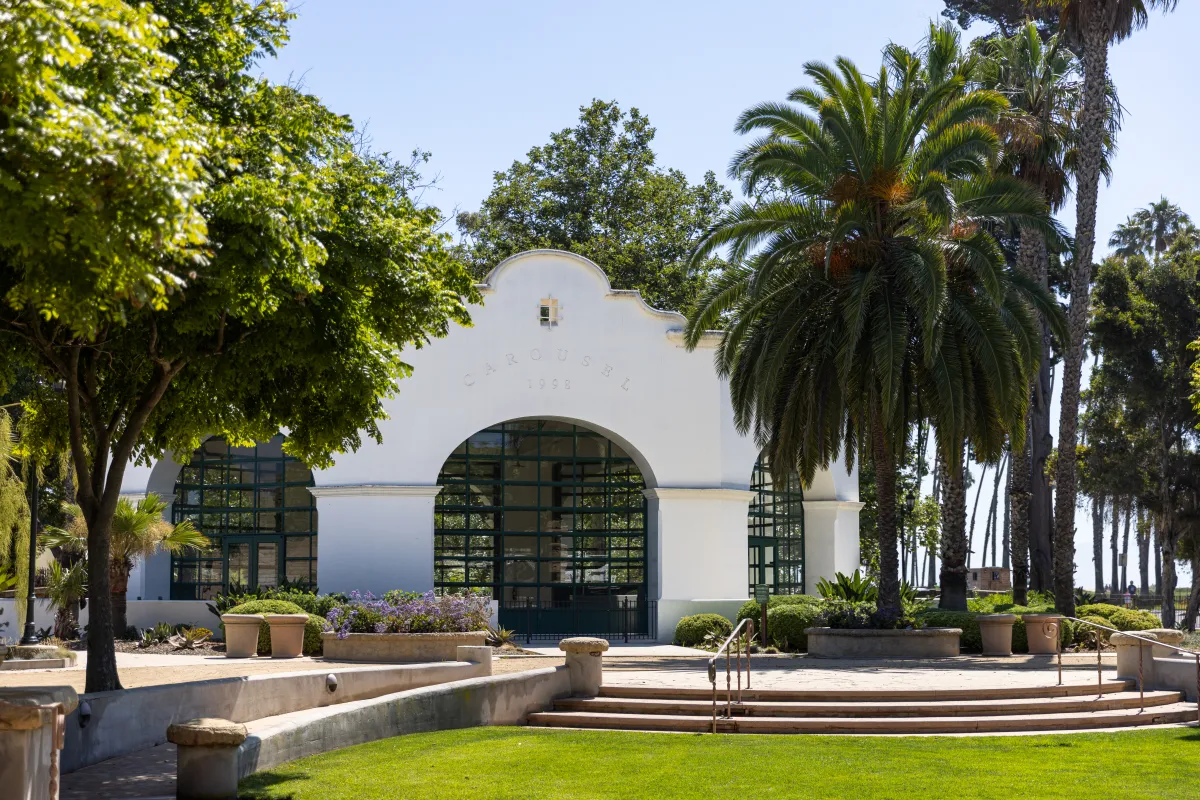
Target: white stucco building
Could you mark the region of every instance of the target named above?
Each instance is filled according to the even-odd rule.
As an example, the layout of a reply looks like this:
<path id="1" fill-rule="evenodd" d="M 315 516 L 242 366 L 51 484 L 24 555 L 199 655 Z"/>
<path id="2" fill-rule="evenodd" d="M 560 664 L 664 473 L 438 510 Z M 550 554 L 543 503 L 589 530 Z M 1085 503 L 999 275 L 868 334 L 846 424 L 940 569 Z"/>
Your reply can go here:
<path id="1" fill-rule="evenodd" d="M 682 347 L 683 316 L 650 308 L 636 292 L 613 290 L 601 269 L 584 258 L 555 250 L 519 254 L 497 266 L 482 287 L 485 305 L 471 309 L 474 323 L 405 356 L 415 371 L 386 404 L 390 418 L 380 423 L 384 441 L 338 457 L 331 470 L 313 470 L 281 454 L 279 437 L 256 448 L 229 448 L 222 439 L 211 439 L 186 466 L 166 460 L 151 467 L 130 467 L 122 491 L 130 496 L 153 492 L 173 500 L 173 518 L 191 517 L 218 544 L 203 558 L 154 557 L 139 568 L 130 585 L 130 601 L 176 601 L 180 610 L 236 584 L 274 584 L 284 578 L 313 581 L 324 591 L 447 590 L 467 587 L 490 593 L 499 604 L 500 623 L 519 632 L 622 634 L 669 639 L 680 616 L 708 610 L 731 615 L 758 583 L 780 592 L 814 591 L 817 579 L 858 567 L 858 475 L 837 464 L 818 474 L 812 487 L 772 486 L 754 444 L 735 430 L 727 385 L 713 370 L 714 334 L 692 353 Z"/>

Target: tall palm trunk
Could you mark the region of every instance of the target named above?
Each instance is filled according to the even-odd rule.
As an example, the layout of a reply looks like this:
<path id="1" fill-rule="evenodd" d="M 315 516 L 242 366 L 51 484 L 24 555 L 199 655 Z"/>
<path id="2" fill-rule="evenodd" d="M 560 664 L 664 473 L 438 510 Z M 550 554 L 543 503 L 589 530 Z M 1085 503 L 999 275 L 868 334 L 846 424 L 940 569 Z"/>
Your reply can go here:
<path id="1" fill-rule="evenodd" d="M 1124 509 L 1124 525 L 1122 537 L 1121 564 L 1121 586 L 1124 587 L 1128 585 L 1128 562 L 1129 546 L 1132 511 L 1132 501 L 1127 498 Z"/>
<path id="2" fill-rule="evenodd" d="M 1027 602 L 1027 590 L 1029 577 L 1030 533 L 1030 483 L 1031 437 L 1027 435 L 1023 449 L 1019 452 L 1014 452 L 1009 493 L 1009 500 L 1011 523 L 1010 541 L 1014 603 L 1024 606 Z"/>
<path id="3" fill-rule="evenodd" d="M 942 464 L 942 554 L 940 607 L 953 610 L 966 610 L 967 574 L 966 500 L 965 481 L 965 460 L 962 456 L 963 442 L 957 445 L 959 455 L 958 464 L 951 469 L 944 458 Z"/>
<path id="4" fill-rule="evenodd" d="M 1117 499 L 1112 497 L 1112 525 L 1110 546 L 1111 552 L 1111 576 L 1114 595 L 1122 592 L 1126 584 L 1120 579 L 1119 564 L 1119 526 L 1120 514 Z"/>
<path id="5" fill-rule="evenodd" d="M 1195 631 L 1197 627 L 1197 617 L 1200 612 L 1200 554 L 1192 556 L 1191 563 L 1192 583 L 1190 596 L 1184 618 L 1185 627 L 1189 631 Z"/>
<path id="6" fill-rule="evenodd" d="M 876 524 L 880 569 L 877 608 L 881 616 L 899 617 L 901 612 L 899 578 L 899 562 L 897 546 L 896 501 L 897 467 L 888 442 L 881 403 L 877 398 L 874 402 L 871 427 L 872 456 L 876 480 L 877 519 Z"/>
<path id="7" fill-rule="evenodd" d="M 985 462 L 980 477 L 976 497 L 974 502 L 970 519 L 968 544 L 967 551 L 967 561 L 965 566 L 969 569 L 970 563 L 970 557 L 974 550 L 975 523 L 980 499 L 987 472 L 990 466 L 989 464 Z"/>
<path id="8" fill-rule="evenodd" d="M 1075 454 L 1078 441 L 1078 416 L 1084 340 L 1088 321 L 1092 261 L 1094 253 L 1097 203 L 1107 112 L 1106 82 L 1109 32 L 1106 13 L 1085 14 L 1085 26 L 1082 32 L 1084 75 L 1083 99 L 1080 117 L 1080 143 L 1076 166 L 1076 224 L 1074 268 L 1071 275 L 1068 320 L 1069 341 L 1064 346 L 1061 383 L 1062 389 L 1058 445 L 1061 456 L 1057 461 L 1053 572 L 1056 607 L 1059 612 L 1073 616 L 1075 611 L 1074 586 L 1074 519 L 1077 494 Z"/>
<path id="9" fill-rule="evenodd" d="M 1149 575 L 1150 571 L 1150 530 L 1144 507 L 1139 502 L 1138 509 L 1138 525 L 1136 533 L 1139 558 L 1140 593 L 1144 596 L 1150 595 Z"/>
<path id="10" fill-rule="evenodd" d="M 111 597 L 113 617 L 113 627 L 116 638 L 124 639 L 128 628 L 127 617 L 127 593 L 130 574 L 130 568 L 123 565 L 114 564 L 111 571 Z"/>
<path id="11" fill-rule="evenodd" d="M 1103 497 L 1097 496 L 1092 501 L 1093 547 L 1094 573 L 1097 593 L 1102 593 L 1105 585 L 1103 563 Z"/>
<path id="12" fill-rule="evenodd" d="M 1010 451 L 1010 460 L 1006 480 L 1006 498 L 1003 507 L 1003 534 L 1001 550 L 1002 566 L 1007 569 L 1011 567 L 1011 504 L 1009 500 L 1011 493 L 1012 479 L 1015 460 L 1018 456 Z"/>

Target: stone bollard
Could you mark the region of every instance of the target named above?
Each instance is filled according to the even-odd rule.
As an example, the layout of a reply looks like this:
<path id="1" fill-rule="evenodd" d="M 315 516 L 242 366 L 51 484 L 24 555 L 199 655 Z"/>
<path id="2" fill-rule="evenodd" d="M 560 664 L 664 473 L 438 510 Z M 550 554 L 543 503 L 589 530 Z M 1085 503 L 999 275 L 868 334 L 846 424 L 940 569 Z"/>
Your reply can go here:
<path id="1" fill-rule="evenodd" d="M 1159 628 L 1136 632 L 1140 634 L 1152 634 L 1160 643 L 1181 646 L 1186 636 L 1182 630 Z M 1185 655 L 1173 650 L 1156 644 L 1153 648 L 1153 656 L 1159 658 L 1179 657 Z"/>
<path id="2" fill-rule="evenodd" d="M 57 800 L 59 793 L 59 754 L 64 745 L 65 717 L 78 706 L 78 695 L 72 687 L 42 687 L 34 689 L 0 689 L 0 795 L 28 800 Z"/>
<path id="3" fill-rule="evenodd" d="M 308 621 L 308 614 L 267 614 L 265 617 L 270 629 L 271 645 L 271 658 L 291 658 L 300 657 L 303 653 L 305 627 Z"/>
<path id="4" fill-rule="evenodd" d="M 1013 655 L 1012 644 L 1012 629 L 1017 617 L 1011 614 L 979 614 L 976 619 L 981 631 L 982 645 L 982 656 L 1009 656 Z"/>
<path id="5" fill-rule="evenodd" d="M 574 696 L 587 697 L 596 697 L 602 685 L 602 653 L 610 648 L 607 640 L 589 637 L 565 638 L 559 642 L 559 649 L 564 652 L 569 674 L 571 691 Z"/>
<path id="6" fill-rule="evenodd" d="M 221 616 L 225 635 L 225 656 L 231 658 L 246 658 L 256 656 L 260 629 L 265 617 L 260 614 L 226 614 Z"/>
<path id="7" fill-rule="evenodd" d="M 492 675 L 492 648 L 486 645 L 480 646 L 473 646 L 459 645 L 456 649 L 456 660 L 460 662 L 467 662 L 479 664 L 484 668 L 479 677 Z"/>
<path id="8" fill-rule="evenodd" d="M 246 725 L 221 719 L 203 718 L 169 725 L 166 739 L 177 746 L 177 797 L 181 800 L 235 800 L 237 796 L 239 747 L 247 737 Z"/>
<path id="9" fill-rule="evenodd" d="M 1152 674 L 1154 665 L 1153 661 L 1153 645 L 1122 633 L 1112 633 L 1108 642 L 1117 650 L 1117 678 L 1122 679 L 1132 679 L 1136 681 L 1139 676 L 1139 651 L 1141 655 L 1141 667 L 1144 687 L 1153 685 Z M 1137 631 L 1138 636 L 1157 640 L 1157 636 L 1149 635 L 1149 631 Z"/>
<path id="10" fill-rule="evenodd" d="M 1061 615 L 1049 613 L 1022 614 L 1026 629 L 1029 654 L 1045 654 L 1052 655 L 1058 653 L 1060 629 L 1063 619 Z"/>

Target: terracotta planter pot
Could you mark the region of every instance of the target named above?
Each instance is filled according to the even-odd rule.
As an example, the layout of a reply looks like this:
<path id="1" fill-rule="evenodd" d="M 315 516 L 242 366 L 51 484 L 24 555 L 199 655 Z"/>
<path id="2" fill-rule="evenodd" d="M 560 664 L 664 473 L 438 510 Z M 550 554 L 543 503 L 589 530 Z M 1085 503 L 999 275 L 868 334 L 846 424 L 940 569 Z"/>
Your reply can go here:
<path id="1" fill-rule="evenodd" d="M 1013 652 L 1012 647 L 1012 627 L 1016 620 L 1016 615 L 1008 614 L 981 614 L 976 618 L 980 628 L 982 643 L 982 654 L 986 656 L 1011 656 Z"/>
<path id="2" fill-rule="evenodd" d="M 1051 655 L 1057 653 L 1062 619 L 1062 615 L 1046 613 L 1047 614 L 1022 614 L 1022 619 L 1025 623 L 1029 650 L 1029 654 L 1042 654 Z"/>
<path id="3" fill-rule="evenodd" d="M 305 629 L 308 618 L 308 614 L 267 614 L 265 616 L 270 628 L 272 658 L 294 658 L 302 655 Z"/>
<path id="4" fill-rule="evenodd" d="M 259 630 L 264 618 L 259 614 L 225 614 L 220 618 L 225 627 L 226 658 L 248 658 L 256 656 Z"/>

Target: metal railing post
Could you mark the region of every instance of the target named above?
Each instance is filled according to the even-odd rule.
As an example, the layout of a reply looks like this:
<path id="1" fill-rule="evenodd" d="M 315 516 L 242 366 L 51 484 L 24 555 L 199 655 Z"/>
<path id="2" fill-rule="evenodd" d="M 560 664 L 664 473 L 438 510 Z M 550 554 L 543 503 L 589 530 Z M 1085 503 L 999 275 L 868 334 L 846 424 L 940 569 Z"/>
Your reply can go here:
<path id="1" fill-rule="evenodd" d="M 1141 706 L 1140 713 L 1144 712 L 1144 683 L 1143 660 L 1143 655 L 1144 647 L 1140 644 L 1138 645 L 1139 661 L 1139 677 L 1138 681 L 1139 685 L 1140 701 Z"/>
<path id="2" fill-rule="evenodd" d="M 751 665 L 750 648 L 748 645 L 747 652 L 747 680 L 746 687 L 749 691 L 751 687 Z M 751 619 L 748 626 L 749 636 L 749 641 L 753 643 L 754 631 L 754 623 Z M 1198 676 L 1198 681 L 1200 681 L 1200 676 Z"/>
<path id="3" fill-rule="evenodd" d="M 1102 663 L 1101 657 L 1102 645 L 1102 640 L 1099 631 L 1096 631 L 1097 665 L 1098 693 L 1098 699 L 1103 699 Z"/>

